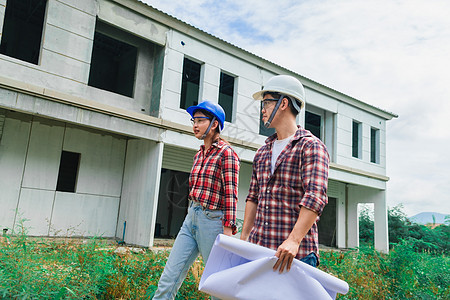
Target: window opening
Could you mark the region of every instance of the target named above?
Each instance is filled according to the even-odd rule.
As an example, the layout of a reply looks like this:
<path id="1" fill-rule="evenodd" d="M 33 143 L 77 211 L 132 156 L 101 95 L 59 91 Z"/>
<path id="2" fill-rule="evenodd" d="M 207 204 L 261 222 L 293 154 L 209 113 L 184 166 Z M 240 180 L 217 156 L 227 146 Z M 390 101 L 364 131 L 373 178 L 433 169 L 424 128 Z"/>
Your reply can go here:
<path id="1" fill-rule="evenodd" d="M 113 38 L 97 31 L 96 30 L 94 37 L 92 56 L 90 70 L 88 85 L 129 97 L 133 97 L 137 57 L 137 47 L 131 45 Z"/>
<path id="2" fill-rule="evenodd" d="M 45 0 L 7 0 L 0 46 L 0 53 L 5 55 L 31 63 L 38 64 L 41 46 L 44 19 L 47 1 Z"/>
<path id="3" fill-rule="evenodd" d="M 356 158 L 361 158 L 361 123 L 354 121 L 353 120 L 352 129 L 352 156 Z"/>
<path id="4" fill-rule="evenodd" d="M 219 105 L 221 105 L 225 112 L 226 117 L 225 120 L 229 122 L 232 122 L 233 110 L 233 104 L 234 86 L 235 78 L 222 72 L 221 72 L 220 76 L 219 97 Z"/>
<path id="5" fill-rule="evenodd" d="M 317 138 L 322 139 L 321 132 L 321 127 L 322 117 L 319 115 L 312 113 L 308 111 L 305 111 L 305 129 L 309 130 L 312 134 L 316 136 Z"/>
<path id="6" fill-rule="evenodd" d="M 199 94 L 200 80 L 201 66 L 200 64 L 186 58 L 185 57 L 183 65 L 183 73 L 182 82 L 181 95 L 180 108 L 186 109 L 191 106 L 198 104 Z"/>
<path id="7" fill-rule="evenodd" d="M 371 162 L 374 163 L 379 163 L 379 151 L 380 147 L 379 134 L 379 130 L 375 128 L 371 128 Z"/>
<path id="8" fill-rule="evenodd" d="M 80 159 L 80 153 L 69 152 L 67 151 L 62 151 L 58 176 L 56 191 L 74 193 L 76 189 L 77 176 L 78 174 Z"/>
<path id="9" fill-rule="evenodd" d="M 157 212 L 155 234 L 154 236 L 160 238 L 172 238 L 176 236 L 180 228 L 187 213 L 188 208 L 189 180 L 190 173 L 166 169 L 162 167 L 161 172 L 160 186 Z"/>
<path id="10" fill-rule="evenodd" d="M 323 210 L 322 214 L 318 223 L 318 231 L 320 232 L 319 237 L 319 244 L 331 247 L 336 247 L 336 207 L 337 199 L 332 197 L 328 197 L 328 203 Z"/>

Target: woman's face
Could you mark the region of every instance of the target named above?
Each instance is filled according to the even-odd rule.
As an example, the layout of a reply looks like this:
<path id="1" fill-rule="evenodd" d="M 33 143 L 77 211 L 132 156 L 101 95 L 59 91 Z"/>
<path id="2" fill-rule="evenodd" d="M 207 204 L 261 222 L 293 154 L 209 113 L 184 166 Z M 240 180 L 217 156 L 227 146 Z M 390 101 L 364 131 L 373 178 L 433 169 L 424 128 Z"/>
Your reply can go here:
<path id="1" fill-rule="evenodd" d="M 206 132 L 210 123 L 210 119 L 205 115 L 201 112 L 196 112 L 192 121 L 193 127 L 193 132 L 196 138 L 201 139 L 202 135 Z"/>

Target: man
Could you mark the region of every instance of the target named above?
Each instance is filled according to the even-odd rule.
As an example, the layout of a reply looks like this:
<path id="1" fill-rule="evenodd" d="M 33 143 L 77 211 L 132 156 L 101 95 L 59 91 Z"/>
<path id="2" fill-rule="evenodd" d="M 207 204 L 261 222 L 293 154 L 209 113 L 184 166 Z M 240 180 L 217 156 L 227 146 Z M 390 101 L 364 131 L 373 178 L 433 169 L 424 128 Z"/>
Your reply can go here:
<path id="1" fill-rule="evenodd" d="M 312 134 L 296 124 L 296 117 L 304 105 L 305 93 L 302 85 L 295 77 L 284 75 L 279 75 L 271 78 L 261 90 L 253 95 L 254 100 L 262 100 L 262 118 L 265 126 L 269 128 L 275 128 L 276 133 L 268 138 L 265 145 L 258 150 L 253 160 L 253 172 L 246 204 L 243 228 L 241 235 L 241 239 L 276 250 L 276 255 L 278 259 L 273 268 L 281 273 L 286 269 L 288 272 L 295 257 L 315 267 L 318 265 L 318 237 L 317 220 L 328 200 L 326 195 L 328 178 L 329 156 L 324 144 Z"/>

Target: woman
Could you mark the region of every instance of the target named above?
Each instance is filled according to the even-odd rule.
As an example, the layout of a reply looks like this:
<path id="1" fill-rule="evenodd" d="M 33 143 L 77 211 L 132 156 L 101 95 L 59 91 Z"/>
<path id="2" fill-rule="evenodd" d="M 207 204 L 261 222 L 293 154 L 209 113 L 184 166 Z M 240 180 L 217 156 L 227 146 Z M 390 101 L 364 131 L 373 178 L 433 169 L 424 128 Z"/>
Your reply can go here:
<path id="1" fill-rule="evenodd" d="M 224 128 L 225 113 L 220 105 L 208 101 L 204 101 L 198 105 L 189 107 L 186 111 L 192 116 L 193 132 L 196 138 L 204 141 L 194 158 L 194 162 L 189 181 L 189 204 L 188 213 L 178 234 L 163 272 L 153 299 L 174 299 L 191 265 L 200 253 L 206 263 L 217 235 L 221 233 L 231 235 L 237 233 L 235 224 L 238 187 L 239 157 L 227 142 L 220 138 L 220 131 Z"/>

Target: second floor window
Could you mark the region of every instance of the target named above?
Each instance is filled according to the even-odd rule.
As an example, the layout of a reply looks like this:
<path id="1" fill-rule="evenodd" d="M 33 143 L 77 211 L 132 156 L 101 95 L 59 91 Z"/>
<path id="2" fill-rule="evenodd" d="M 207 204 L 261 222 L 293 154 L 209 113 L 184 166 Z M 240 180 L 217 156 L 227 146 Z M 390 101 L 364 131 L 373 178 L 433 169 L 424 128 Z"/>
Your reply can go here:
<path id="1" fill-rule="evenodd" d="M 235 78 L 225 73 L 221 72 L 220 78 L 219 95 L 219 105 L 221 105 L 225 112 L 226 117 L 225 120 L 232 123 L 233 115 L 233 104 L 234 88 Z"/>
<path id="2" fill-rule="evenodd" d="M 180 104 L 180 108 L 185 109 L 193 105 L 197 105 L 199 98 L 200 82 L 201 66 L 200 64 L 186 58 L 184 59 L 183 68 L 182 83 Z"/>
<path id="3" fill-rule="evenodd" d="M 0 53 L 11 57 L 35 64 L 39 64 L 39 57 L 41 49 L 42 34 L 43 30 L 45 13 L 47 0 L 7 0 L 6 5 L 0 48 Z"/>
<path id="4" fill-rule="evenodd" d="M 305 113 L 305 129 L 309 130 L 312 134 L 316 136 L 317 138 L 322 139 L 321 127 L 322 125 L 322 116 L 317 114 L 307 111 Z"/>
<path id="5" fill-rule="evenodd" d="M 360 122 L 354 121 L 352 123 L 352 156 L 356 158 L 361 158 L 362 154 L 362 144 L 361 146 L 362 136 L 361 138 L 362 131 L 361 129 L 362 125 Z"/>
<path id="6" fill-rule="evenodd" d="M 135 79 L 137 56 L 137 47 L 116 39 L 97 30 L 95 33 L 93 47 L 90 70 L 88 85 L 129 97 L 133 97 Z M 101 27 L 101 23 L 97 23 L 97 27 Z"/>
<path id="7" fill-rule="evenodd" d="M 380 132 L 379 130 L 375 128 L 371 128 L 370 145 L 371 143 L 370 154 L 370 161 L 373 163 L 380 163 L 380 137 Z"/>

